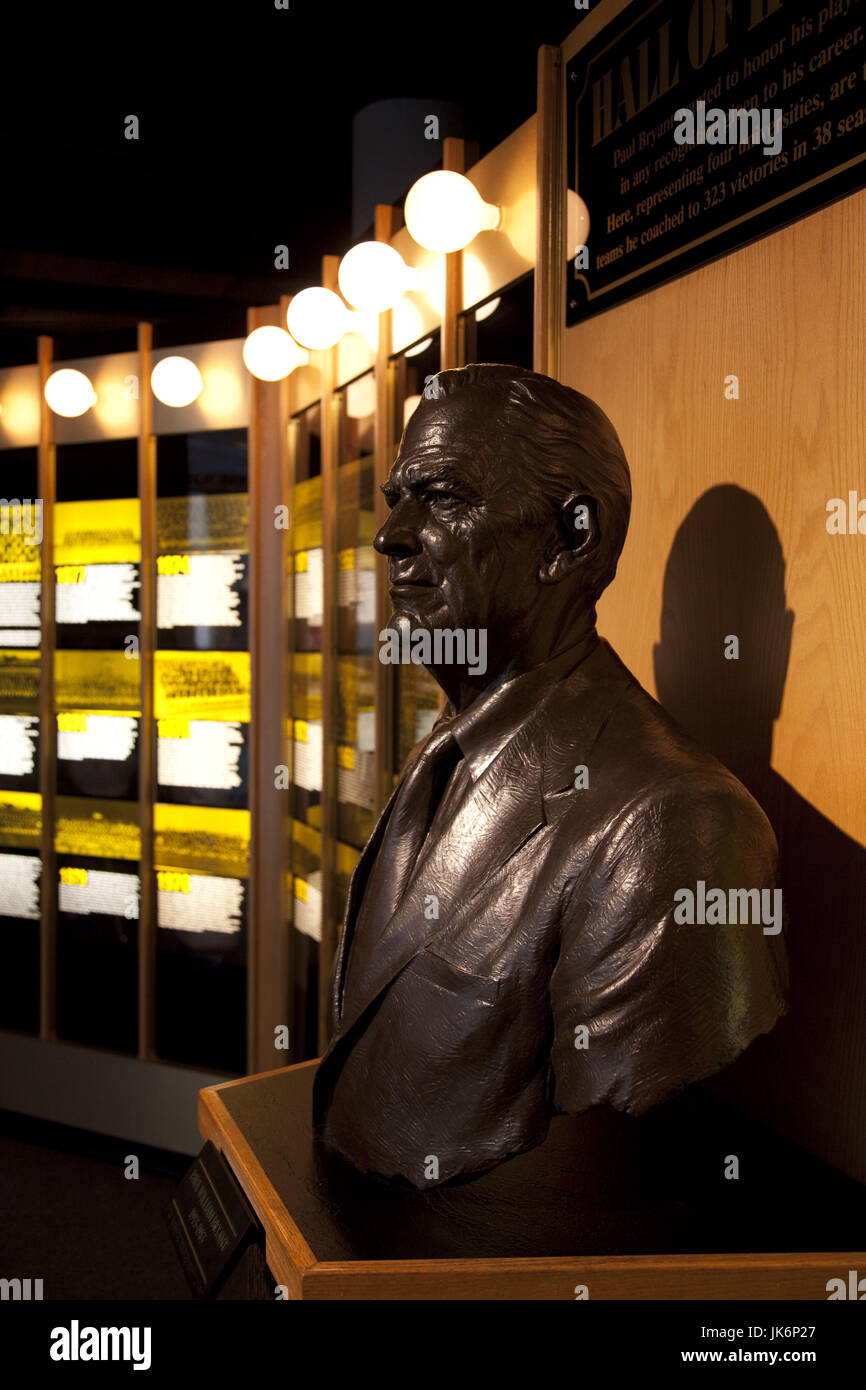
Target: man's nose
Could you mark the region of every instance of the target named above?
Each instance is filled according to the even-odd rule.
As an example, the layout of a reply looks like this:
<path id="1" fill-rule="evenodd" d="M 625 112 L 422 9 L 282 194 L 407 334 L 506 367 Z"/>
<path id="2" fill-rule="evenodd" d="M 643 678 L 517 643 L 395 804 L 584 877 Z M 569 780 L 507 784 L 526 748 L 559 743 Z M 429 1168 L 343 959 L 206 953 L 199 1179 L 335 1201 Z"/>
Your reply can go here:
<path id="1" fill-rule="evenodd" d="M 412 507 L 400 500 L 394 508 L 374 538 L 373 545 L 378 553 L 386 556 L 417 553 L 421 549 L 418 531 L 417 520 Z"/>

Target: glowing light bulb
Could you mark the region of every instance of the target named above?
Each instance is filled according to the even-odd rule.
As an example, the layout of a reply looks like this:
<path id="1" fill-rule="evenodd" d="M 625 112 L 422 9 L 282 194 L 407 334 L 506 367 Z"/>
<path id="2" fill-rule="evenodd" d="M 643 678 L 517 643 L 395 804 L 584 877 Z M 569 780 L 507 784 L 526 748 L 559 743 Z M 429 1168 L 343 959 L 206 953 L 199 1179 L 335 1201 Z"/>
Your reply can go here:
<path id="1" fill-rule="evenodd" d="M 97 396 L 90 380 L 85 374 L 77 370 L 68 368 L 55 371 L 48 377 L 44 390 L 44 397 L 51 410 L 56 414 L 68 418 L 74 418 L 82 415 L 96 403 Z"/>
<path id="2" fill-rule="evenodd" d="M 467 246 L 481 230 L 497 228 L 501 223 L 501 209 L 485 202 L 469 179 L 458 173 L 441 170 L 426 174 L 413 185 L 407 196 L 404 209 L 406 226 L 414 240 L 428 250 L 439 252 L 454 252 Z"/>
<path id="3" fill-rule="evenodd" d="M 336 293 L 323 287 L 310 287 L 293 297 L 287 312 L 287 326 L 292 336 L 302 347 L 313 350 L 333 347 L 350 327 L 349 311 Z"/>
<path id="4" fill-rule="evenodd" d="M 279 327 L 266 325 L 253 330 L 246 339 L 243 348 L 243 360 L 249 372 L 258 379 L 266 381 L 284 380 L 296 367 L 309 363 L 309 354 L 295 342 L 288 332 Z"/>
<path id="5" fill-rule="evenodd" d="M 338 273 L 339 286 L 344 298 L 358 310 L 376 313 L 392 308 L 407 289 L 414 287 L 417 278 L 394 248 L 384 242 L 368 241 L 354 246 L 342 259 Z"/>
<path id="6" fill-rule="evenodd" d="M 164 405 L 176 408 L 182 408 L 194 402 L 202 392 L 203 384 L 199 370 L 190 359 L 180 356 L 170 356 L 161 360 L 155 365 L 151 374 L 151 387 L 156 398 Z"/>

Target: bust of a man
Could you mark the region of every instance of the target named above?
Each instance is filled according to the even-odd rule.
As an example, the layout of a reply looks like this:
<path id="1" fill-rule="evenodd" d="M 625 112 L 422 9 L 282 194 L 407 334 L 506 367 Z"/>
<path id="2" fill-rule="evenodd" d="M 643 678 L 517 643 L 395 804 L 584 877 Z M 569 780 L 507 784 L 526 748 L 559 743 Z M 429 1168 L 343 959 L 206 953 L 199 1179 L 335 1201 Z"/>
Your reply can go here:
<path id="1" fill-rule="evenodd" d="M 353 876 L 332 986 L 332 1038 L 315 1077 L 315 1120 L 320 1141 L 361 1170 L 423 1187 L 480 1173 L 544 1140 L 551 1116 L 607 1105 L 638 1115 L 733 1061 L 785 1008 L 781 893 L 776 882 L 776 843 L 764 813 L 732 774 L 685 736 L 596 633 L 596 601 L 614 576 L 630 518 L 629 468 L 614 427 L 594 402 L 548 377 L 502 365 L 473 365 L 432 377 L 407 427 L 384 491 L 391 511 L 374 544 L 389 561 L 394 628 L 415 641 L 449 700 L 430 736 L 415 748 Z"/>

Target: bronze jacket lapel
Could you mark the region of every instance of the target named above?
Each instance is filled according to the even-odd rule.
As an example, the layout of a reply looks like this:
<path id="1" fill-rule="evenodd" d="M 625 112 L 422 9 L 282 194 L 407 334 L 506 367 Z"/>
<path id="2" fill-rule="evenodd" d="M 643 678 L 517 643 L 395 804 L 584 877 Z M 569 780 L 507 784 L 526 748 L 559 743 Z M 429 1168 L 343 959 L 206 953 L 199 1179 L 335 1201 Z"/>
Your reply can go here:
<path id="1" fill-rule="evenodd" d="M 399 906 L 367 959 L 353 963 L 352 1000 L 346 1000 L 333 1043 L 347 1032 L 378 995 L 417 953 L 431 944 L 442 931 L 454 929 L 456 921 L 471 905 L 471 900 L 495 872 L 545 823 L 538 769 L 528 762 L 526 746 L 518 733 L 470 788 L 461 806 L 443 835 L 426 847 Z M 439 919 L 425 916 L 425 907 L 432 896 L 437 900 Z"/>
<path id="2" fill-rule="evenodd" d="M 602 640 L 592 654 L 564 680 L 554 685 L 528 719 L 474 783 L 445 833 L 425 849 L 400 905 L 367 960 L 353 962 L 353 992 L 344 1005 L 327 1056 L 405 965 L 441 934 L 459 935 L 459 924 L 488 880 L 546 824 L 545 800 L 573 787 L 575 765 L 587 760 L 613 705 L 634 680 L 607 644 Z M 390 801 L 353 875 L 335 979 L 337 1001 L 354 922 L 369 867 L 380 844 L 390 807 Z M 425 917 L 424 909 L 432 895 L 438 900 L 439 919 Z"/>

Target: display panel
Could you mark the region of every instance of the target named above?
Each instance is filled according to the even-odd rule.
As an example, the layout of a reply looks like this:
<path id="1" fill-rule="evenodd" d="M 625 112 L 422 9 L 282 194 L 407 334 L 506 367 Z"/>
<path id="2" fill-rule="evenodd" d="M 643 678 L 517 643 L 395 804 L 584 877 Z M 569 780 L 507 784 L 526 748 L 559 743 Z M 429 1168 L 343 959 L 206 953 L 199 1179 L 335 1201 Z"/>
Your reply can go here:
<path id="1" fill-rule="evenodd" d="M 141 849 L 138 796 L 140 725 L 140 610 L 141 518 L 136 441 L 127 439 L 60 445 L 56 451 L 56 504 L 54 510 L 55 644 L 54 648 L 56 788 L 53 840 L 57 861 L 57 1033 L 61 1039 L 133 1053 L 137 1047 L 138 931 Z"/>
<path id="2" fill-rule="evenodd" d="M 175 715 L 157 719 L 157 778 L 159 797 L 162 802 L 242 808 L 247 804 L 248 772 L 248 724 L 237 720 L 199 719 Z"/>
<path id="3" fill-rule="evenodd" d="M 25 649 L 39 646 L 41 570 L 41 545 L 43 526 L 42 501 L 36 498 L 36 459 L 34 450 L 9 450 L 2 453 L 4 490 L 18 495 L 0 498 L 0 649 Z"/>
<path id="4" fill-rule="evenodd" d="M 290 771 L 286 893 L 295 1049 L 298 1057 L 316 1056 L 318 1048 L 318 1013 L 319 945 L 322 934 L 322 885 L 323 677 L 322 632 L 324 601 L 321 453 L 321 406 L 317 403 L 293 419 L 290 425 L 292 472 L 291 526 L 287 573 L 290 644 L 290 680 L 286 762 Z"/>
<path id="5" fill-rule="evenodd" d="M 338 840 L 360 850 L 373 830 L 375 795 L 375 707 L 374 689 L 375 553 L 371 545 L 375 534 L 374 483 L 375 380 L 372 372 L 349 384 L 340 395 L 338 450 L 341 460 L 337 476 L 337 658 L 335 666 L 337 723 L 336 832 Z M 342 920 L 345 899 L 340 895 L 337 920 Z"/>
<path id="6" fill-rule="evenodd" d="M 39 1003 L 41 871 L 40 844 L 41 823 L 39 717 L 41 550 L 44 517 L 39 492 L 36 449 L 10 449 L 0 452 L 4 496 L 0 500 L 0 940 L 3 954 L 0 969 L 0 1027 L 35 1034 L 39 1031 Z"/>
<path id="7" fill-rule="evenodd" d="M 157 499 L 157 621 L 160 647 L 182 649 L 193 647 L 240 651 L 247 649 L 248 557 L 249 502 L 246 492 L 198 493 Z M 177 440 L 172 441 L 171 467 L 163 467 L 162 476 L 169 482 L 178 477 Z M 234 487 L 233 473 L 223 480 Z M 199 485 L 206 481 L 199 472 Z"/>
<path id="8" fill-rule="evenodd" d="M 245 430 L 161 437 L 157 451 L 156 649 L 154 663 L 154 706 L 158 803 L 154 807 L 154 851 L 157 922 L 157 1053 L 162 1058 L 239 1072 L 245 1071 L 247 930 L 250 823 L 248 804 L 250 669 L 248 641 L 249 508 Z"/>
<path id="9" fill-rule="evenodd" d="M 36 854 L 3 848 L 0 852 L 0 939 L 3 951 L 3 966 L 0 972 L 0 1026 L 33 1034 L 39 1033 L 40 910 L 41 902 L 41 858 Z"/>
<path id="10" fill-rule="evenodd" d="M 107 857 L 107 843 L 97 837 L 98 857 L 60 849 L 61 844 L 78 844 L 78 826 L 58 837 L 57 1027 L 60 1038 L 134 1054 L 137 1041 L 138 924 L 140 885 L 137 860 L 139 845 L 129 826 L 126 847 L 135 851 L 135 859 Z M 83 834 L 81 844 L 89 843 Z"/>
<path id="11" fill-rule="evenodd" d="M 82 647 L 123 650 L 128 637 L 137 635 L 140 616 L 138 605 L 140 546 L 140 507 L 137 497 L 92 500 L 59 502 L 55 508 L 54 536 L 56 645 L 60 648 Z M 62 452 L 63 467 L 69 467 L 67 449 L 82 446 L 65 446 Z"/>

